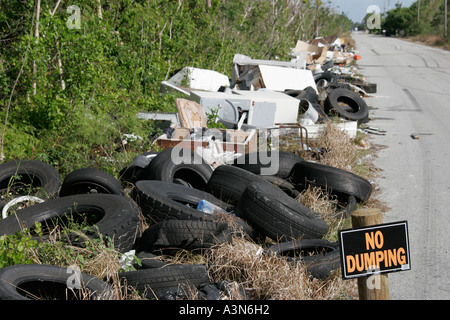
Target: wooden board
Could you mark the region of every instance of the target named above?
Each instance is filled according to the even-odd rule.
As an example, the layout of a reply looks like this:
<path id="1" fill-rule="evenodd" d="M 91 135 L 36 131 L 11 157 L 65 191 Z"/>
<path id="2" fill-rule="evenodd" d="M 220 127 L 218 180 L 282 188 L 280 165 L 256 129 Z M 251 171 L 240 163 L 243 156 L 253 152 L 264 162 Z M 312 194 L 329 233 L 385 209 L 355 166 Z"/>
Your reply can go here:
<path id="1" fill-rule="evenodd" d="M 200 127 L 205 129 L 207 126 L 207 117 L 205 112 L 203 106 L 198 103 L 197 102 L 181 98 L 177 98 L 176 101 L 176 105 L 180 119 L 180 122 L 182 127 L 191 129 Z"/>

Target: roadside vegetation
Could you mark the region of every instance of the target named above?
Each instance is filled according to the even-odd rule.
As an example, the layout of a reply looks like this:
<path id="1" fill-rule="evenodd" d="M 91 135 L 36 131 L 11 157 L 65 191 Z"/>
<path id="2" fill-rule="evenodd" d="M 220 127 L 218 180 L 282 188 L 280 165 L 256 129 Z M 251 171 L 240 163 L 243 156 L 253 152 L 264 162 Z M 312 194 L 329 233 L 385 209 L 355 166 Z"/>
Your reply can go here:
<path id="1" fill-rule="evenodd" d="M 410 7 L 404 7 L 400 4 L 396 4 L 394 8 L 386 12 L 381 14 L 381 29 L 369 31 L 372 32 L 378 32 L 383 31 L 387 35 L 403 37 L 410 40 L 424 43 L 428 45 L 440 47 L 446 49 L 450 49 L 450 41 L 448 33 L 448 23 L 450 16 L 449 10 L 447 7 L 447 18 L 445 18 L 445 1 L 439 0 L 421 0 L 414 2 Z M 369 13 L 362 22 L 356 22 L 353 26 L 365 31 L 367 19 L 373 14 Z"/>
<path id="2" fill-rule="evenodd" d="M 153 124 L 136 118 L 136 113 L 142 111 L 176 112 L 173 94 L 159 94 L 160 82 L 169 78 L 176 71 L 186 66 L 215 70 L 231 77 L 232 59 L 237 52 L 258 59 L 272 59 L 289 60 L 290 48 L 295 46 L 298 39 L 308 40 L 318 35 L 325 36 L 350 29 L 350 20 L 345 16 L 332 12 L 322 1 L 314 0 L 292 2 L 256 0 L 249 1 L 241 0 L 235 1 L 213 0 L 208 8 L 204 0 L 155 1 L 133 0 L 92 1 L 80 0 L 75 2 L 48 0 L 23 1 L 2 0 L 0 7 L 0 161 L 30 158 L 46 162 L 56 167 L 63 177 L 76 168 L 92 166 L 114 174 L 137 155 L 152 148 L 151 137 L 157 130 Z M 141 137 L 135 140 L 126 139 L 126 133 Z"/>

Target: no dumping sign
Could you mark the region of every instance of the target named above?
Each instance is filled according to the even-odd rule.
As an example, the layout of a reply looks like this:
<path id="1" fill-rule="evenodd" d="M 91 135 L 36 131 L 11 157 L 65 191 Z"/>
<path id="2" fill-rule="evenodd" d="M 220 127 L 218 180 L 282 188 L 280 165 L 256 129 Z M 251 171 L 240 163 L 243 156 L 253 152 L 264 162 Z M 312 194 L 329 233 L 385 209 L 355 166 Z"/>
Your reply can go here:
<path id="1" fill-rule="evenodd" d="M 360 228 L 344 230 L 339 231 L 338 235 L 340 248 L 342 277 L 348 279 L 372 275 L 375 273 L 383 273 L 410 270 L 410 262 L 409 243 L 407 221 L 401 221 L 399 222 L 389 223 Z"/>

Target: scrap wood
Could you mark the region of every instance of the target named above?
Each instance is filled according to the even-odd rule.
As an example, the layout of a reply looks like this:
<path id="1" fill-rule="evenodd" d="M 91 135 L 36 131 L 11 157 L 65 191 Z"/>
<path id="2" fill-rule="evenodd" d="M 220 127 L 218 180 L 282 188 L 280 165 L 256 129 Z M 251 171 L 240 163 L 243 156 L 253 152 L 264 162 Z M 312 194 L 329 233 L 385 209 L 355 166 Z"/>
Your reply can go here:
<path id="1" fill-rule="evenodd" d="M 176 101 L 176 105 L 182 127 L 187 128 L 194 128 L 198 127 L 205 128 L 207 127 L 207 117 L 204 109 L 202 105 L 194 101 L 189 100 L 181 98 L 177 98 Z"/>

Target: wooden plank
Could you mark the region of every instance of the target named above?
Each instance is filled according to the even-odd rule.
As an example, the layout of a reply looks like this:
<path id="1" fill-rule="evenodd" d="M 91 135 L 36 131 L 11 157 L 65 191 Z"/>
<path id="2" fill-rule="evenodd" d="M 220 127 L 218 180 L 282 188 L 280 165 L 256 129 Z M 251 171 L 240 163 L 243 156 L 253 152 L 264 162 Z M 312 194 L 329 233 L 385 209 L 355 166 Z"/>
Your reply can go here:
<path id="1" fill-rule="evenodd" d="M 205 112 L 203 106 L 198 103 L 197 102 L 181 98 L 177 98 L 176 101 L 176 105 L 178 113 L 180 118 L 180 122 L 182 127 L 191 129 L 200 127 L 205 129 L 207 126 L 207 117 Z"/>

